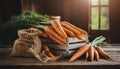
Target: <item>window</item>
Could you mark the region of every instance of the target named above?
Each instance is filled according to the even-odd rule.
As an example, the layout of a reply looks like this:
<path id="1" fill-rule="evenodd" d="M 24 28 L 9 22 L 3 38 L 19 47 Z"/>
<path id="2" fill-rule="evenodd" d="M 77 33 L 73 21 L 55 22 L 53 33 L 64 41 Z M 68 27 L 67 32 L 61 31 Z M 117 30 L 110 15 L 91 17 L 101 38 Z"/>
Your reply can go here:
<path id="1" fill-rule="evenodd" d="M 110 29 L 109 24 L 109 0 L 90 0 L 90 23 L 91 27 L 90 25 L 91 29 L 92 30 L 109 30 Z"/>

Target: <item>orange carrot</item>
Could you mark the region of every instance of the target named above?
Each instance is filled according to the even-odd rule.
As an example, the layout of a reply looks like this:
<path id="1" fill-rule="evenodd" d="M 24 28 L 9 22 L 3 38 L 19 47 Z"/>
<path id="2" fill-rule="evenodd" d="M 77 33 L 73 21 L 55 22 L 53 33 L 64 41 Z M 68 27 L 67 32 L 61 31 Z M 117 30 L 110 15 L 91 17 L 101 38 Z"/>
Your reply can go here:
<path id="1" fill-rule="evenodd" d="M 49 49 L 47 45 L 44 45 L 43 48 L 49 57 L 54 58 L 55 58 L 55 57 Z"/>
<path id="2" fill-rule="evenodd" d="M 97 50 L 95 48 L 94 53 L 95 57 L 98 62 L 99 60 L 99 55 Z"/>
<path id="3" fill-rule="evenodd" d="M 88 51 L 89 47 L 88 45 L 85 45 L 83 46 L 77 50 L 77 53 L 76 51 L 70 59 L 69 62 L 73 62 L 74 61 L 81 56 L 87 51 Z"/>
<path id="4" fill-rule="evenodd" d="M 40 30 L 32 27 L 32 28 L 29 29 L 36 30 L 37 30 L 40 37 L 41 36 L 47 38 L 49 36 L 47 34 Z"/>
<path id="5" fill-rule="evenodd" d="M 75 37 L 80 40 L 85 40 L 85 38 L 84 37 L 80 35 L 76 35 Z"/>
<path id="6" fill-rule="evenodd" d="M 53 27 L 58 34 L 64 38 L 67 38 L 67 36 L 62 27 L 60 23 L 61 22 L 53 21 L 52 24 Z"/>
<path id="7" fill-rule="evenodd" d="M 85 60 L 86 62 L 89 56 L 89 53 L 88 50 L 85 54 L 86 59 Z"/>
<path id="8" fill-rule="evenodd" d="M 75 36 L 73 32 L 63 27 L 63 29 L 66 33 L 68 36 L 73 37 Z"/>
<path id="9" fill-rule="evenodd" d="M 80 32 L 82 33 L 80 34 L 88 34 L 86 31 L 73 25 L 71 23 L 64 21 L 63 22 L 70 26 L 74 28 Z"/>
<path id="10" fill-rule="evenodd" d="M 107 54 L 101 47 L 97 46 L 96 49 L 100 55 L 106 59 L 111 60 L 112 60 L 112 57 Z"/>
<path id="11" fill-rule="evenodd" d="M 66 44 L 62 42 L 58 39 L 55 37 L 53 37 L 55 36 L 50 34 L 50 33 L 47 33 L 49 37 L 50 38 L 63 46 L 66 46 Z"/>
<path id="12" fill-rule="evenodd" d="M 38 30 L 38 34 L 43 37 L 47 38 L 49 36 L 47 34 L 40 30 Z"/>
<path id="13" fill-rule="evenodd" d="M 56 33 L 58 32 L 55 32 L 54 28 L 53 28 L 50 26 L 46 26 L 45 28 L 45 32 L 51 34 L 51 36 L 53 36 L 57 39 L 61 41 L 62 43 L 66 43 L 66 39 L 61 37 L 61 36 Z"/>
<path id="14" fill-rule="evenodd" d="M 90 60 L 93 61 L 94 59 L 94 47 L 92 46 L 90 46 L 89 51 Z"/>
<path id="15" fill-rule="evenodd" d="M 63 22 L 61 22 L 61 25 L 66 28 L 73 32 L 75 35 L 80 35 L 81 33 L 72 27 Z"/>

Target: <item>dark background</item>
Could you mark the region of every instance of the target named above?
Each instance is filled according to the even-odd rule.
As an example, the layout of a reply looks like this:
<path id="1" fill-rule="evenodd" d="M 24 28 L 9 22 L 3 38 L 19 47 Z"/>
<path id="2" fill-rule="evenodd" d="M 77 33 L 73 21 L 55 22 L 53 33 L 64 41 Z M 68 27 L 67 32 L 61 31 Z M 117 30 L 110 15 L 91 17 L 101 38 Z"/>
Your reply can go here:
<path id="1" fill-rule="evenodd" d="M 87 31 L 90 35 L 92 34 L 88 31 L 89 29 L 88 24 L 89 26 L 89 17 L 88 15 L 89 11 L 89 7 L 88 7 L 89 5 L 88 0 L 0 0 L 0 26 L 1 26 L 7 22 L 10 18 L 11 16 L 20 14 L 22 10 L 30 10 L 38 12 L 42 14 L 54 15 L 58 15 L 62 17 L 62 21 L 63 20 L 70 22 L 75 25 Z M 110 30 L 108 35 L 111 43 L 120 44 L 120 30 L 119 32 L 120 28 L 120 0 L 110 0 L 110 9 L 109 7 L 110 11 Z"/>

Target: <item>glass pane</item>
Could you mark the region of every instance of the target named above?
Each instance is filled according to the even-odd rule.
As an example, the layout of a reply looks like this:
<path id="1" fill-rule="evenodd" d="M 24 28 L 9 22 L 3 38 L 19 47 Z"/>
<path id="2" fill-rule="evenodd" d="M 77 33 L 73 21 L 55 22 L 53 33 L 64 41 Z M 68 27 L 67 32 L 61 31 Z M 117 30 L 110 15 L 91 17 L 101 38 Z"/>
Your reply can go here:
<path id="1" fill-rule="evenodd" d="M 102 7 L 101 10 L 101 17 L 100 15 L 101 19 L 101 27 L 100 25 L 101 28 L 99 29 L 104 30 L 109 30 L 109 14 L 108 9 L 109 11 L 108 7 Z"/>
<path id="2" fill-rule="evenodd" d="M 109 5 L 109 0 L 101 0 L 101 5 Z"/>
<path id="3" fill-rule="evenodd" d="M 99 11 L 98 7 L 92 7 L 91 12 L 91 29 L 94 30 L 98 30 L 99 28 L 99 14 L 98 11 L 99 13 L 98 9 Z"/>
<path id="4" fill-rule="evenodd" d="M 91 0 L 91 5 L 99 5 L 99 0 Z"/>

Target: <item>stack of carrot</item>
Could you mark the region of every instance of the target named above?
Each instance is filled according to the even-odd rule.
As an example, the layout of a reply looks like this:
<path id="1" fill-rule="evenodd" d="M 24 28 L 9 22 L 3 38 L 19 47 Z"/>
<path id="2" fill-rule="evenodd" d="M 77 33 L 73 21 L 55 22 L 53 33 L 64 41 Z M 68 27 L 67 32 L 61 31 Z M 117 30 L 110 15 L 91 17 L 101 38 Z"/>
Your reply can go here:
<path id="1" fill-rule="evenodd" d="M 101 36 L 99 37 L 98 37 L 89 44 L 87 44 L 83 46 L 79 49 L 78 50 L 78 51 L 74 53 L 72 57 L 70 58 L 69 62 L 73 62 L 74 61 L 78 58 L 82 56 L 84 53 L 86 56 L 86 60 L 87 60 L 89 56 L 90 60 L 90 61 L 94 61 L 94 57 L 97 61 L 100 59 L 100 55 L 101 56 L 106 59 L 108 60 L 112 60 L 112 57 L 105 52 L 100 46 L 95 46 L 98 44 L 104 41 L 105 39 L 105 38 Z"/>
<path id="2" fill-rule="evenodd" d="M 88 34 L 86 31 L 75 26 L 68 22 L 64 21 L 60 22 L 54 21 L 51 23 L 51 26 L 46 26 L 42 27 L 44 28 L 44 31 L 43 31 L 39 29 L 38 30 L 40 36 L 44 37 L 48 38 L 47 37 L 62 45 L 62 46 L 66 46 L 66 38 L 69 37 L 75 37 L 79 39 L 80 40 L 85 40 L 85 38 L 81 35 L 85 34 L 84 35 Z M 33 28 L 31 29 L 35 29 L 37 28 Z"/>

